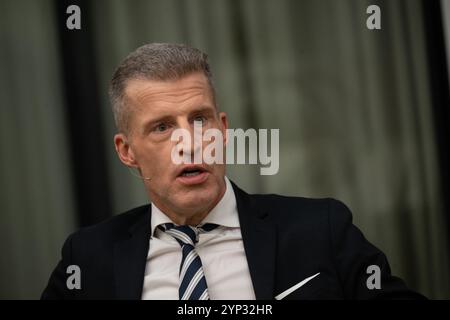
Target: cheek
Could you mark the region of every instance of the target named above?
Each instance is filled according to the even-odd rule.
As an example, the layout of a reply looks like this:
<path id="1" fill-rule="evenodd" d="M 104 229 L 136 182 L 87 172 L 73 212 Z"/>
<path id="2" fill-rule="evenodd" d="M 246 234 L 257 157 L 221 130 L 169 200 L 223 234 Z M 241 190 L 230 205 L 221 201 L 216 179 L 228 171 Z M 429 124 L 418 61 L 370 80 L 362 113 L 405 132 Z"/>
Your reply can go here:
<path id="1" fill-rule="evenodd" d="M 144 165 L 150 166 L 150 170 L 151 169 L 160 171 L 159 174 L 163 176 L 164 172 L 160 170 L 171 166 L 172 164 L 171 157 L 172 147 L 170 143 L 165 144 L 158 144 L 157 146 L 153 145 L 147 147 L 142 149 L 142 157 L 144 160 L 143 166 Z"/>

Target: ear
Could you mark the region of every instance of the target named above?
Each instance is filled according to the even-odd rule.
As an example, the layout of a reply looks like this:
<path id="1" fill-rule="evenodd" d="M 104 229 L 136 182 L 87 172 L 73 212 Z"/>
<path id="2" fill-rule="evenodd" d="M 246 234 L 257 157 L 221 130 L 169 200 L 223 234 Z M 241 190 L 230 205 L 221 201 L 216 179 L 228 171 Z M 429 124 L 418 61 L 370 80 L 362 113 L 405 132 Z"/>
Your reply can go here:
<path id="1" fill-rule="evenodd" d="M 119 133 L 114 136 L 114 140 L 115 148 L 119 158 L 123 164 L 129 167 L 132 167 L 137 168 L 138 166 L 137 162 L 136 162 L 133 150 L 131 148 L 127 138 L 123 133 Z"/>
<path id="2" fill-rule="evenodd" d="M 227 135 L 226 131 L 228 128 L 228 122 L 226 113 L 222 112 L 221 112 L 218 114 L 221 125 L 221 129 L 223 138 L 223 145 L 225 146 L 227 143 Z"/>

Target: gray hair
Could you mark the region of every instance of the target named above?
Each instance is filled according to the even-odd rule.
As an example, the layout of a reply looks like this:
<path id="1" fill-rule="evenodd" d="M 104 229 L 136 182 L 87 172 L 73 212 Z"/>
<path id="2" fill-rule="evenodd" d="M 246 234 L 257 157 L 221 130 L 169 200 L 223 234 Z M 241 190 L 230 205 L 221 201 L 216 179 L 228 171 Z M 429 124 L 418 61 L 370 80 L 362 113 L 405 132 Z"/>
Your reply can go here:
<path id="1" fill-rule="evenodd" d="M 129 110 L 126 102 L 125 91 L 128 81 L 137 79 L 152 80 L 176 80 L 195 72 L 203 72 L 207 78 L 211 89 L 214 102 L 215 104 L 215 91 L 212 80 L 212 75 L 206 54 L 199 50 L 183 44 L 157 43 L 150 43 L 140 47 L 130 54 L 123 60 L 115 71 L 111 80 L 109 90 L 109 95 L 116 125 L 119 132 L 128 133 L 129 129 Z"/>

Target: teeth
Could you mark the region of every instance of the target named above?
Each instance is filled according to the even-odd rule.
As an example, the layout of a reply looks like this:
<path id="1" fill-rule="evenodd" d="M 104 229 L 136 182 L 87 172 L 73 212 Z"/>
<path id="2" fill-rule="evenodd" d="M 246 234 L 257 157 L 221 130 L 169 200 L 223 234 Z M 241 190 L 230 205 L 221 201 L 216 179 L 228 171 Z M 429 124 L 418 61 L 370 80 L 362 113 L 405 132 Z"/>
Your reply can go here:
<path id="1" fill-rule="evenodd" d="M 199 171 L 195 171 L 193 172 L 186 172 L 181 175 L 183 176 L 187 176 L 187 177 L 191 176 L 195 176 L 200 174 L 200 173 Z"/>

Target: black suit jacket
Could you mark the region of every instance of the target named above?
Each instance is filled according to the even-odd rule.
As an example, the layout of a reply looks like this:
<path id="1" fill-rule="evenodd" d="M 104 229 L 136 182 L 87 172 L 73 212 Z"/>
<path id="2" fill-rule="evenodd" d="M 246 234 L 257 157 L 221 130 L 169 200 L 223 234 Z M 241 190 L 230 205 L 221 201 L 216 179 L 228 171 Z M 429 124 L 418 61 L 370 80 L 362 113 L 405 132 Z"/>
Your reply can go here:
<path id="1" fill-rule="evenodd" d="M 422 296 L 408 289 L 402 280 L 391 275 L 388 262 L 384 254 L 366 240 L 362 234 L 352 223 L 351 211 L 342 203 L 333 199 L 313 199 L 272 195 L 249 195 L 233 184 L 236 197 L 243 242 L 253 285 L 257 299 L 271 299 L 306 278 L 320 272 L 318 276 L 290 294 L 284 299 L 334 299 L 421 298 Z M 151 206 L 147 205 L 131 210 L 92 227 L 84 228 L 68 237 L 62 249 L 62 258 L 50 277 L 49 283 L 42 295 L 41 299 L 141 299 L 147 254 L 149 249 Z M 81 289 L 68 289 L 66 285 L 67 278 L 71 275 L 66 272 L 68 265 L 78 265 L 81 270 Z M 368 265 L 378 265 L 381 270 L 381 289 L 368 289 L 366 283 L 370 274 L 366 273 Z"/>

